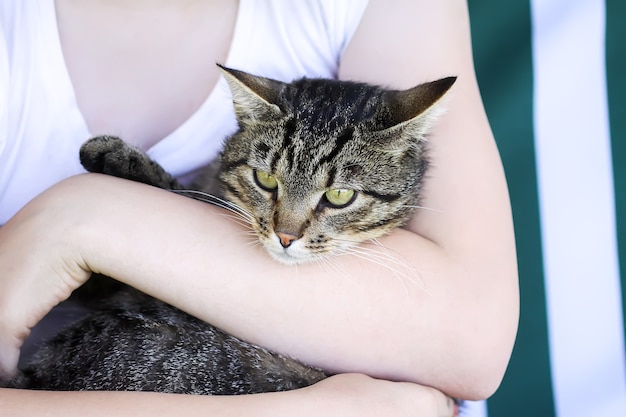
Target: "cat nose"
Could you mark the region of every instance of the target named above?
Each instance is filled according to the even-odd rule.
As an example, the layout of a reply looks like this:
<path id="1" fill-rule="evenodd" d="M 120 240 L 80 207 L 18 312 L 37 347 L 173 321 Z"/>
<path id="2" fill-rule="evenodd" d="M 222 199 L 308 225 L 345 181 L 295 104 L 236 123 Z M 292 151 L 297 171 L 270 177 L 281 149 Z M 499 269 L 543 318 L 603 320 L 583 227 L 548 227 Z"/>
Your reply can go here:
<path id="1" fill-rule="evenodd" d="M 279 239 L 280 243 L 281 244 L 283 248 L 288 248 L 294 241 L 298 239 L 298 237 L 294 235 L 288 233 L 280 232 L 275 232 Z"/>

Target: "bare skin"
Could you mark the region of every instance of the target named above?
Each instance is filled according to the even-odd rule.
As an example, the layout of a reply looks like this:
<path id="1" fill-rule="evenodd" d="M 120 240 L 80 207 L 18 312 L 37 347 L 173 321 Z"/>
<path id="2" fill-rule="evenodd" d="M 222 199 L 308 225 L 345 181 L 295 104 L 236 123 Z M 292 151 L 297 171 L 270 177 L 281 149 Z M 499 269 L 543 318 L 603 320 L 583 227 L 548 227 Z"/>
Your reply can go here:
<path id="1" fill-rule="evenodd" d="M 327 416 L 357 417 L 368 416 L 415 416 L 418 409 L 421 416 L 444 417 L 452 416 L 453 404 L 437 390 L 412 384 L 375 380 L 359 374 L 345 374 L 333 377 L 307 388 L 285 392 L 239 396 L 191 396 L 138 392 L 32 392 L 20 390 L 2 391 L 0 397 L 0 408 L 9 415 L 18 415 L 22 417 L 61 416 L 69 417 L 130 416 L 167 416 L 183 414 L 190 417 L 222 416 L 227 417 L 237 417 L 244 415 L 253 417 L 296 416 L 306 417 Z"/>
<path id="2" fill-rule="evenodd" d="M 231 0 L 195 1 L 184 0 L 177 2 L 167 0 L 130 2 L 94 0 L 90 1 L 56 0 L 58 24 L 66 65 L 72 81 L 79 106 L 91 133 L 95 135 L 114 132 L 133 145 L 146 149 L 175 130 L 199 108 L 216 84 L 219 76 L 215 62 L 225 62 L 233 34 L 238 4 Z M 112 84 L 119 88 L 113 95 L 110 91 Z"/>
<path id="3" fill-rule="evenodd" d="M 213 411 L 213 415 L 261 415 L 271 409 L 274 415 L 335 415 L 401 415 L 421 411 L 423 415 L 452 415 L 441 391 L 460 398 L 474 399 L 487 398 L 499 385 L 510 355 L 517 325 L 518 297 L 514 241 L 508 198 L 502 170 L 474 77 L 466 4 L 462 1 L 398 1 L 393 9 L 381 0 L 371 0 L 361 25 L 342 61 L 339 76 L 403 88 L 453 73 L 459 77 L 445 115 L 430 141 L 433 161 L 423 205 L 437 210 L 422 210 L 407 226 L 380 241 L 417 273 L 409 279 L 396 276 L 386 268 L 348 257 L 338 259 L 340 276 L 311 265 L 291 269 L 277 264 L 254 247 L 247 246 L 241 228 L 220 216 L 217 209 L 155 189 L 102 176 L 82 176 L 66 180 L 34 200 L 0 230 L 0 270 L 6 272 L 0 283 L 0 370 L 13 372 L 21 345 L 34 323 L 87 279 L 91 271 L 103 272 L 171 303 L 240 337 L 337 372 L 355 372 L 412 384 L 384 382 L 359 375 L 343 375 L 304 390 L 231 399 L 176 397 L 177 412 L 187 414 Z M 97 402 L 100 412 L 108 407 L 118 415 L 166 415 L 172 397 L 131 393 L 45 393 L 2 390 L 0 398 L 2 408 L 37 415 L 37 407 L 45 398 L 50 415 L 84 415 Z M 145 147 L 171 131 L 186 115 L 168 115 L 154 108 L 144 117 L 121 112 L 100 128 L 123 125 L 134 142 Z M 93 126 L 107 121 L 98 120 L 97 113 L 109 104 L 90 101 L 98 91 L 81 68 L 70 69 L 83 113 Z M 141 106 L 142 94 L 107 91 L 112 104 L 117 98 Z M 150 33 L 153 15 L 137 13 L 134 23 L 139 33 Z M 144 72 L 142 59 L 123 61 L 119 74 Z M 202 96 L 181 88 L 177 103 L 189 94 L 189 115 Z M 79 11 L 74 0 L 62 0 L 56 6 L 69 16 Z M 211 83 L 210 78 L 190 61 L 197 85 Z M 178 94 L 176 89 L 163 93 L 156 82 L 149 103 L 164 94 Z M 346 407 L 328 410 L 329 395 Z M 370 398 L 382 408 L 364 406 L 357 398 Z M 170 33 L 188 37 L 188 23 Z M 104 58 L 106 49 L 121 47 L 114 43 L 98 45 Z M 218 61 L 225 48 L 215 48 L 212 62 Z M 155 126 L 145 126 L 161 116 L 167 119 Z M 164 0 L 149 7 L 173 7 Z M 168 213 L 177 211 L 189 213 L 174 219 Z M 127 236 L 146 236 L 140 244 Z M 173 81 L 165 68 L 159 76 Z M 186 7 L 202 7 L 191 0 Z M 201 230 L 212 230 L 213 240 Z M 104 7 L 93 0 L 90 7 Z"/>

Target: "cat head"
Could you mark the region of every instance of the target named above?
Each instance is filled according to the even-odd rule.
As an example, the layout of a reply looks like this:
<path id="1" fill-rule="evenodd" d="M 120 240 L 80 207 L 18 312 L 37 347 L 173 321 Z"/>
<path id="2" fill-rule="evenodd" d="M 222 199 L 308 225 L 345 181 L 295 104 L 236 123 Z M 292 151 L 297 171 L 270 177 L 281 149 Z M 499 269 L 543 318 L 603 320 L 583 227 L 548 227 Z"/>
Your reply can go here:
<path id="1" fill-rule="evenodd" d="M 390 90 L 362 83 L 322 79 L 303 79 L 286 83 L 222 67 L 232 93 L 239 131 L 227 140 L 222 157 L 220 177 L 227 198 L 250 214 L 252 226 L 264 248 L 277 260 L 287 264 L 306 262 L 342 252 L 348 247 L 386 234 L 405 223 L 418 203 L 423 179 L 428 164 L 424 139 L 441 111 L 440 100 L 456 80 L 453 76 L 405 90 Z"/>

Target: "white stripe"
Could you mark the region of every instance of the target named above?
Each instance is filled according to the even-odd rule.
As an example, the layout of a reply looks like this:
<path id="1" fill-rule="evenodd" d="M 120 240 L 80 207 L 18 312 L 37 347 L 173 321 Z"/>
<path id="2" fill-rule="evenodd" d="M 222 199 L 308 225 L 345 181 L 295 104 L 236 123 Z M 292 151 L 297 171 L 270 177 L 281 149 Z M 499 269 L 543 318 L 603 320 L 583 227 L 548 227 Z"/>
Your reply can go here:
<path id="1" fill-rule="evenodd" d="M 460 417 L 488 417 L 487 407 L 486 405 L 486 401 L 465 401 L 461 410 Z"/>
<path id="2" fill-rule="evenodd" d="M 604 47 L 605 19 L 605 5 L 603 0 L 531 0 L 535 86 L 535 140 L 538 171 L 541 223 L 548 313 L 551 366 L 557 415 L 564 417 L 605 417 L 626 416 L 626 390 L 623 329 L 616 241 L 613 183 L 607 103 Z"/>

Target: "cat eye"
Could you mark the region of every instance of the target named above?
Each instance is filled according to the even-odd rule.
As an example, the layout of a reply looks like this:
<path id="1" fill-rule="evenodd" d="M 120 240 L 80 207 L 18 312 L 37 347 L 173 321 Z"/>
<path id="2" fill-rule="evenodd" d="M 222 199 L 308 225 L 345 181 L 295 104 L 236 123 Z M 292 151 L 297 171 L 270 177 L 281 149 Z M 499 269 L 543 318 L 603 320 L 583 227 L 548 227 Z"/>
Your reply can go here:
<path id="1" fill-rule="evenodd" d="M 256 182 L 259 187 L 267 191 L 272 192 L 276 190 L 278 186 L 278 183 L 276 177 L 266 172 L 254 170 L 254 177 Z"/>
<path id="2" fill-rule="evenodd" d="M 354 190 L 346 189 L 332 189 L 325 192 L 325 198 L 330 205 L 336 208 L 341 208 L 345 207 L 349 205 L 353 202 L 356 197 L 356 193 Z"/>

